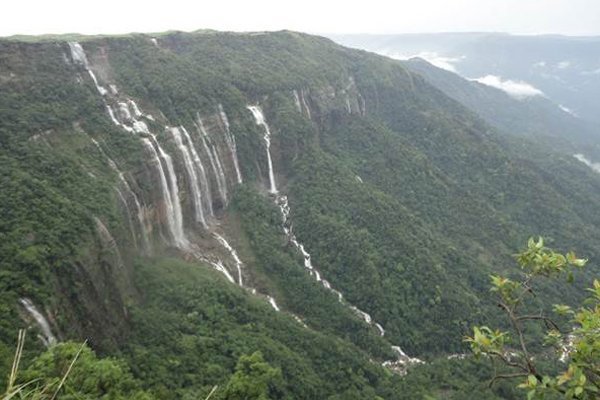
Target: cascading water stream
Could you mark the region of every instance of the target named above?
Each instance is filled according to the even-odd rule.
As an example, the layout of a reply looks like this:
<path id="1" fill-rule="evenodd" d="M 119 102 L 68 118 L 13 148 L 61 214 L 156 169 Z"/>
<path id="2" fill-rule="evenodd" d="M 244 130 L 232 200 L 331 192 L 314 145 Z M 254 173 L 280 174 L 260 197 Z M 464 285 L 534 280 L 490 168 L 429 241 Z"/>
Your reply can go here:
<path id="1" fill-rule="evenodd" d="M 173 178 L 174 172 L 170 158 L 162 149 L 152 134 L 152 141 L 147 138 L 142 138 L 142 142 L 151 153 L 153 157 L 152 161 L 155 165 L 159 174 L 161 190 L 164 203 L 165 203 L 167 222 L 173 242 L 178 248 L 188 248 L 188 242 L 184 234 L 181 211 L 179 204 L 178 192 L 176 188 L 177 184 L 176 178 Z M 170 171 L 172 186 L 170 187 L 162 164 L 161 157 Z M 167 164 L 167 158 L 171 162 Z M 173 192 L 175 192 L 176 198 L 175 197 Z"/>
<path id="2" fill-rule="evenodd" d="M 219 156 L 211 142 L 207 132 L 206 131 L 202 121 L 198 113 L 197 118 L 197 129 L 204 149 L 208 157 L 214 174 L 218 192 L 224 204 L 227 203 L 227 188 L 225 176 L 219 159 Z"/>
<path id="3" fill-rule="evenodd" d="M 179 127 L 169 128 L 177 146 L 181 152 L 187 174 L 191 192 L 192 192 L 196 221 L 202 224 L 206 229 L 207 225 L 204 214 L 202 196 L 200 188 L 198 184 L 199 180 L 197 176 L 195 166 L 191 155 L 187 145 L 183 143 L 182 137 Z"/>
<path id="4" fill-rule="evenodd" d="M 18 300 L 24 308 L 31 317 L 36 323 L 41 331 L 42 335 L 39 335 L 40 339 L 46 347 L 49 347 L 57 342 L 56 336 L 53 334 L 48 321 L 45 317 L 37 308 L 30 299 L 26 298 L 22 298 Z"/>
<path id="5" fill-rule="evenodd" d="M 225 138 L 231 154 L 236 174 L 237 182 L 242 184 L 242 177 L 239 165 L 237 154 L 237 147 L 235 139 L 230 130 L 230 125 L 226 114 L 221 104 L 219 104 L 218 107 L 220 119 L 225 129 Z"/>
<path id="6" fill-rule="evenodd" d="M 144 213 L 138 197 L 132 189 L 124 176 L 123 172 L 119 170 L 118 166 L 116 164 L 104 151 L 100 145 L 95 139 L 91 138 L 92 141 L 100 153 L 107 161 L 109 165 L 117 174 L 121 183 L 128 195 L 134 202 L 136 210 L 136 214 L 142 236 L 143 246 L 146 251 L 150 251 L 151 247 L 145 222 Z M 127 209 L 129 215 L 129 210 L 127 200 L 119 190 L 120 195 Z M 133 236 L 135 242 L 135 233 Z"/>
<path id="7" fill-rule="evenodd" d="M 280 309 L 275 300 L 272 296 L 267 296 L 268 301 L 271 306 L 272 306 L 274 310 L 279 312 L 280 310 Z M 300 323 L 302 323 L 301 320 Z"/>
<path id="8" fill-rule="evenodd" d="M 212 217 L 214 214 L 212 203 L 212 197 L 208 178 L 203 164 L 196 150 L 193 142 L 190 136 L 185 127 L 181 126 L 180 129 L 184 136 L 191 152 L 192 158 L 195 166 L 197 170 L 197 174 L 200 182 L 200 187 L 201 191 L 205 194 L 204 199 L 204 207 L 205 213 Z"/>
<path id="9" fill-rule="evenodd" d="M 242 268 L 243 264 L 238 255 L 236 251 L 227 241 L 224 237 L 215 232 L 213 233 L 215 237 L 223 246 L 230 254 L 233 259 L 235 263 L 238 275 L 238 284 L 243 287 Z"/>
<path id="10" fill-rule="evenodd" d="M 311 119 L 311 114 L 310 109 L 304 95 L 304 90 L 301 90 L 300 94 L 300 98 L 301 102 L 305 109 L 308 118 Z"/>
<path id="11" fill-rule="evenodd" d="M 319 272 L 312 263 L 310 254 L 306 250 L 303 244 L 299 243 L 291 227 L 291 223 L 289 219 L 290 209 L 288 202 L 287 196 L 277 196 L 276 203 L 279 206 L 283 221 L 283 228 L 288 239 L 298 250 L 304 256 L 304 265 L 312 276 L 326 288 L 337 295 L 339 302 L 344 303 L 343 294 L 332 287 L 330 283 L 322 278 Z M 399 358 L 397 360 L 384 362 L 383 365 L 391 367 L 404 366 L 423 362 L 417 358 L 412 358 L 406 355 L 399 346 L 392 346 L 392 348 Z M 350 309 L 366 323 L 375 327 L 381 336 L 385 336 L 385 330 L 382 325 L 374 321 L 370 315 L 351 304 L 345 302 Z"/>
<path id="12" fill-rule="evenodd" d="M 106 95 L 108 92 L 103 86 L 99 85 L 98 81 L 93 71 L 89 67 L 88 61 L 85 52 L 82 47 L 78 42 L 68 42 L 72 57 L 73 61 L 83 66 L 86 70 L 92 79 L 97 90 L 100 94 L 102 96 Z"/>
<path id="13" fill-rule="evenodd" d="M 303 244 L 299 243 L 295 235 L 292 230 L 292 226 L 289 220 L 290 208 L 287 197 L 288 196 L 282 195 L 275 198 L 275 202 L 279 207 L 282 217 L 283 229 L 290 242 L 300 251 L 304 258 L 304 265 L 311 275 L 327 289 L 336 294 L 340 302 L 344 302 L 342 294 L 333 288 L 330 283 L 321 278 L 319 271 L 312 265 L 311 256 L 305 248 Z M 267 149 L 267 154 L 269 162 L 269 172 L 271 187 L 271 193 L 276 194 L 277 192 L 275 184 L 270 152 L 270 131 L 263 114 L 259 106 L 247 106 L 254 116 L 256 123 L 265 129 L 265 141 Z M 422 363 L 422 361 L 416 358 L 411 358 L 404 353 L 400 347 L 396 346 L 391 347 L 398 356 L 397 360 L 384 362 L 383 366 L 395 366 L 396 364 L 405 365 L 417 363 Z M 385 336 L 385 331 L 381 324 L 374 321 L 370 315 L 351 304 L 346 304 L 349 308 L 369 325 L 375 326 L 381 336 Z M 272 303 L 272 306 L 277 309 L 276 304 Z"/>
<path id="14" fill-rule="evenodd" d="M 274 194 L 278 194 L 273 168 L 273 164 L 270 152 L 271 140 L 271 134 L 270 129 L 265 119 L 261 108 L 257 105 L 253 106 L 247 106 L 247 109 L 249 109 L 253 115 L 255 119 L 256 124 L 260 126 L 264 129 L 264 133 L 263 140 L 265 141 L 267 154 L 268 166 L 269 173 L 270 193 Z"/>

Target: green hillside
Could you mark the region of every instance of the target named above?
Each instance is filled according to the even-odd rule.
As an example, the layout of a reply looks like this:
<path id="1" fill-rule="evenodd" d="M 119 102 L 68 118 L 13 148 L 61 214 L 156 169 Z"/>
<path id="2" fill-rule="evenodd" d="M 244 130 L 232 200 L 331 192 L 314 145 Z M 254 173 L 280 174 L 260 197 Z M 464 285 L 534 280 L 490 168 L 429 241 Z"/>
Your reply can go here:
<path id="1" fill-rule="evenodd" d="M 8 373 L 18 328 L 30 326 L 26 362 L 45 349 L 35 334 L 52 341 L 24 300 L 32 302 L 58 341 L 85 341 L 101 357 L 116 357 L 149 397 L 182 399 L 203 398 L 218 384 L 216 395 L 227 398 L 237 363 L 258 351 L 275 371 L 268 386 L 271 398 L 315 399 L 422 398 L 425 394 L 442 398 L 515 398 L 511 382 L 487 390 L 488 367 L 471 359 L 446 359 L 467 351 L 463 338 L 473 324 L 503 324 L 488 296 L 489 273 L 511 271 L 512 256 L 531 235 L 543 235 L 554 246 L 590 257 L 590 266 L 567 288 L 546 284 L 533 306 L 546 309 L 556 302 L 575 304 L 598 271 L 596 259 L 600 252 L 600 176 L 563 151 L 517 136 L 505 135 L 414 72 L 393 60 L 337 45 L 327 39 L 291 32 L 240 34 L 207 32 L 79 38 L 79 45 L 60 38 L 0 40 L 0 240 L 0 374 Z M 259 106 L 267 126 L 261 124 L 251 106 Z M 282 208 L 290 206 L 285 224 Z M 274 182 L 279 192 L 268 193 Z"/>

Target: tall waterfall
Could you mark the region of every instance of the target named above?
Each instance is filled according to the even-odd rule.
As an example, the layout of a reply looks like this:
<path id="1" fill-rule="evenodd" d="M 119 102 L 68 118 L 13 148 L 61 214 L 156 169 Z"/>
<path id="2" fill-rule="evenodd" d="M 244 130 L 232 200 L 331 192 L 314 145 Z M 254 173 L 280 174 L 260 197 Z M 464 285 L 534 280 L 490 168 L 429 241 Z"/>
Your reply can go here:
<path id="1" fill-rule="evenodd" d="M 198 177 L 200 182 L 200 188 L 202 192 L 206 195 L 203 196 L 204 202 L 204 208 L 205 214 L 208 214 L 210 216 L 214 216 L 211 191 L 207 173 L 202 162 L 202 161 L 197 152 L 193 142 L 188 132 L 182 125 L 180 128 L 190 149 L 193 161 L 196 168 Z"/>
<path id="2" fill-rule="evenodd" d="M 235 262 L 238 275 L 238 284 L 243 287 L 242 268 L 243 264 L 238 255 L 235 249 L 229 244 L 225 238 L 217 233 L 213 233 L 216 238 L 230 254 Z"/>
<path id="3" fill-rule="evenodd" d="M 152 140 L 146 138 L 142 138 L 143 143 L 151 153 L 153 157 L 152 161 L 156 164 L 160 179 L 162 196 L 165 204 L 167 221 L 172 240 L 174 245 L 180 248 L 188 248 L 188 243 L 183 228 L 183 222 L 181 208 L 179 201 L 177 182 L 171 158 L 164 151 L 160 146 L 154 135 L 151 135 Z M 169 174 L 170 181 L 168 181 L 163 168 L 163 161 Z"/>
<path id="4" fill-rule="evenodd" d="M 260 106 L 256 105 L 257 106 L 246 106 L 252 113 L 255 119 L 256 124 L 260 126 L 264 129 L 264 134 L 263 138 L 265 142 L 266 146 L 268 165 L 269 174 L 270 190 L 269 190 L 272 194 L 276 194 L 278 192 L 277 190 L 273 168 L 273 165 L 270 151 L 271 141 L 271 133 L 268 125 L 265 120 L 264 115 Z"/>
<path id="5" fill-rule="evenodd" d="M 211 141 L 200 117 L 198 113 L 197 118 L 197 129 L 204 149 L 209 159 L 216 181 L 219 194 L 224 204 L 227 202 L 227 185 L 223 169 L 217 152 Z"/>
<path id="6" fill-rule="evenodd" d="M 195 166 L 188 148 L 183 142 L 180 130 L 179 128 L 175 127 L 169 129 L 174 138 L 175 142 L 181 153 L 187 174 L 191 192 L 192 192 L 196 221 L 200 223 L 205 227 L 207 227 L 207 225 L 204 214 L 203 206 L 202 195 L 198 182 L 199 180 L 197 176 Z"/>
<path id="7" fill-rule="evenodd" d="M 305 98 L 304 89 L 302 89 L 300 93 L 300 97 L 302 105 L 304 106 L 308 118 L 311 119 L 311 112 L 307 102 Z"/>
<path id="8" fill-rule="evenodd" d="M 230 130 L 230 125 L 226 114 L 221 104 L 219 104 L 218 107 L 220 119 L 224 126 L 225 130 L 225 138 L 231 154 L 234 166 L 236 173 L 237 182 L 242 184 L 242 177 L 240 169 L 239 164 L 237 153 L 237 147 L 235 139 Z"/>
<path id="9" fill-rule="evenodd" d="M 99 85 L 98 81 L 94 73 L 89 67 L 89 64 L 85 52 L 82 47 L 78 42 L 69 42 L 68 44 L 70 49 L 72 58 L 74 62 L 79 64 L 83 66 L 86 70 L 90 76 L 93 81 L 98 92 L 103 96 L 107 94 L 108 92 L 103 86 Z"/>
<path id="10" fill-rule="evenodd" d="M 18 300 L 30 316 L 31 316 L 38 326 L 42 334 L 39 336 L 45 346 L 48 347 L 58 342 L 52 331 L 50 325 L 48 321 L 45 317 L 37 308 L 30 299 L 26 298 L 22 298 Z"/>
<path id="11" fill-rule="evenodd" d="M 109 165 L 117 174 L 120 182 L 127 194 L 133 201 L 135 206 L 138 223 L 141 231 L 144 250 L 149 251 L 152 249 L 149 241 L 147 228 L 145 222 L 144 213 L 139 199 L 125 178 L 123 172 L 119 170 L 118 166 L 116 164 L 104 151 L 100 145 L 95 139 L 91 138 L 92 141 L 99 151 L 107 161 Z M 128 202 L 124 195 L 121 193 L 122 199 L 128 210 Z M 135 239 L 135 232 L 134 234 L 134 241 Z"/>

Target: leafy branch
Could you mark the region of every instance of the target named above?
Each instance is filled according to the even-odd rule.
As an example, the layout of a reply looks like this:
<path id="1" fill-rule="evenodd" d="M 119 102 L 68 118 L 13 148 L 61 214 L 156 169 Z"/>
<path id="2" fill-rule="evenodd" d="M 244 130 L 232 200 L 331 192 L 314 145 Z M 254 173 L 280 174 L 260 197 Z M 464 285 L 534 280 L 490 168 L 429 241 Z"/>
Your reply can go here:
<path id="1" fill-rule="evenodd" d="M 486 356 L 498 362 L 511 372 L 500 372 L 496 370 L 489 386 L 502 379 L 527 378 L 519 387 L 528 390 L 528 399 L 541 398 L 547 393 L 558 393 L 569 399 L 588 399 L 597 398 L 600 393 L 600 281 L 594 281 L 593 288 L 589 289 L 593 296 L 587 301 L 593 305 L 589 308 L 582 307 L 576 312 L 566 305 L 554 305 L 553 312 L 559 316 L 571 316 L 573 328 L 564 330 L 551 316 L 541 311 L 537 314 L 525 313 L 528 300 L 535 296 L 534 283 L 541 278 L 556 278 L 565 275 L 570 283 L 573 279 L 573 270 L 586 266 L 587 260 L 577 258 L 573 252 L 562 254 L 544 246 L 543 238 L 536 240 L 530 238 L 525 249 L 515 256 L 523 275 L 522 279 L 517 281 L 498 275 L 491 275 L 491 291 L 497 295 L 497 304 L 506 316 L 510 324 L 510 331 L 502 331 L 484 326 L 473 328 L 473 336 L 466 336 L 465 341 L 469 343 L 475 356 Z M 547 332 L 543 344 L 554 346 L 561 361 L 570 360 L 566 371 L 557 377 L 552 377 L 541 374 L 536 364 L 524 326 L 530 322 L 543 324 Z M 510 351 L 506 346 L 514 337 L 519 349 Z"/>

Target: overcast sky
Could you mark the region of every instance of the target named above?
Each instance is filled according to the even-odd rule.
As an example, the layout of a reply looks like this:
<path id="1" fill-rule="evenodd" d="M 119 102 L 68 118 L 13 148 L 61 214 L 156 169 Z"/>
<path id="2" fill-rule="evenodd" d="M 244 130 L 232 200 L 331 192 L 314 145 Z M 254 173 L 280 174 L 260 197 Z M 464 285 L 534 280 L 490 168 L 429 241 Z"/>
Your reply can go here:
<path id="1" fill-rule="evenodd" d="M 174 29 L 181 30 L 210 29 L 239 31 L 288 29 L 316 33 L 397 33 L 471 31 L 491 31 L 529 34 L 554 33 L 573 35 L 600 35 L 600 0 L 380 0 L 294 0 L 186 0 L 141 1 L 137 0 L 98 0 L 94 1 L 76 0 L 5 0 L 0 8 L 0 35 L 80 32 L 88 34 L 101 33 L 152 32 Z"/>

